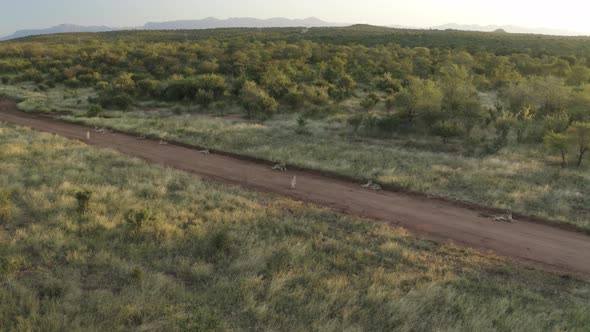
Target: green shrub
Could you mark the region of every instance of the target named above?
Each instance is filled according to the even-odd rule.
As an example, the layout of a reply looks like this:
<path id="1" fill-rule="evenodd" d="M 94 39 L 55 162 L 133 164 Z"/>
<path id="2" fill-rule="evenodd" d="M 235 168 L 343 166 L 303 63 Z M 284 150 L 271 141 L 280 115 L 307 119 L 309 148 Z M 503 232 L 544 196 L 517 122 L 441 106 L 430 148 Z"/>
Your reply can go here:
<path id="1" fill-rule="evenodd" d="M 143 209 L 132 209 L 127 212 L 125 216 L 125 221 L 131 228 L 134 232 L 138 232 L 149 222 L 154 220 L 154 213 L 149 209 L 141 208 Z"/>
<path id="2" fill-rule="evenodd" d="M 362 114 L 356 114 L 347 119 L 347 123 L 352 127 L 354 132 L 356 133 L 362 124 L 364 120 L 364 115 Z"/>
<path id="3" fill-rule="evenodd" d="M 390 133 L 396 130 L 402 126 L 402 125 L 408 123 L 406 122 L 402 115 L 396 114 L 388 114 L 377 121 L 376 125 L 379 130 L 388 133 Z"/>
<path id="4" fill-rule="evenodd" d="M 123 92 L 114 91 L 113 89 L 109 91 L 103 92 L 99 95 L 98 101 L 101 106 L 105 108 L 113 108 L 122 110 L 126 110 L 130 108 L 133 104 L 133 100 L 130 96 Z"/>
<path id="5" fill-rule="evenodd" d="M 76 210 L 78 214 L 83 215 L 87 213 L 89 209 L 90 203 L 91 198 L 93 194 L 91 191 L 85 190 L 80 190 L 75 193 L 74 194 L 74 198 L 75 198 L 77 202 L 77 206 Z"/>
<path id="6" fill-rule="evenodd" d="M 207 107 L 215 100 L 214 94 L 211 90 L 198 89 L 195 95 L 195 101 L 200 105 Z"/>
<path id="7" fill-rule="evenodd" d="M 246 111 L 248 119 L 256 118 L 259 119 L 268 119 L 276 112 L 278 105 L 277 101 L 268 94 L 265 90 L 261 88 L 253 81 L 247 81 L 245 84 L 240 95 L 240 103 Z"/>
<path id="8" fill-rule="evenodd" d="M 104 112 L 104 110 L 100 105 L 96 104 L 91 104 L 88 109 L 86 113 L 86 116 L 89 117 L 100 117 Z"/>
<path id="9" fill-rule="evenodd" d="M 380 100 L 380 99 L 378 95 L 374 93 L 370 93 L 368 96 L 361 101 L 361 106 L 364 110 L 369 111 L 373 109 L 377 104 Z"/>
<path id="10" fill-rule="evenodd" d="M 209 234 L 204 258 L 212 262 L 218 262 L 218 261 L 233 257 L 235 255 L 239 252 L 239 242 L 236 236 L 233 236 L 229 231 L 225 229 L 221 229 L 213 232 Z"/>
<path id="11" fill-rule="evenodd" d="M 442 138 L 444 144 L 446 144 L 450 138 L 461 136 L 461 132 L 460 128 L 456 125 L 448 122 L 442 122 L 442 121 L 437 123 L 433 126 L 431 130 L 433 134 Z"/>
<path id="12" fill-rule="evenodd" d="M 4 221 L 9 219 L 12 215 L 14 210 L 13 204 L 11 196 L 12 196 L 12 193 L 7 191 L 0 191 L 0 221 Z"/>
<path id="13" fill-rule="evenodd" d="M 303 116 L 298 117 L 296 121 L 297 122 L 297 126 L 296 133 L 301 135 L 307 133 L 306 127 L 308 123 L 308 122 L 305 116 L 301 115 Z"/>
<path id="14" fill-rule="evenodd" d="M 76 88 L 80 88 L 82 86 L 82 82 L 81 82 L 76 78 L 71 78 L 73 79 L 66 80 L 64 83 L 66 87 L 74 89 Z"/>
<path id="15" fill-rule="evenodd" d="M 9 255 L 4 252 L 2 252 L 2 248 L 0 246 L 0 276 L 4 276 L 13 274 L 18 273 L 21 268 L 26 265 L 26 261 L 24 257 L 20 256 L 13 256 Z"/>

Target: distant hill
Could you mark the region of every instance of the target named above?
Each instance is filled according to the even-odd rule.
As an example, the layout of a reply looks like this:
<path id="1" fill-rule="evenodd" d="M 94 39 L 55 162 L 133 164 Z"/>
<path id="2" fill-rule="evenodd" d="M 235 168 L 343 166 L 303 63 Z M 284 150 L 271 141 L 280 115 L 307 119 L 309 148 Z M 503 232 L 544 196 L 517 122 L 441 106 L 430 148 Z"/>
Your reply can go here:
<path id="1" fill-rule="evenodd" d="M 470 31 L 491 32 L 495 32 L 518 33 L 533 34 L 554 35 L 571 36 L 580 35 L 584 35 L 573 31 L 563 30 L 543 28 L 527 28 L 518 26 L 510 25 L 500 26 L 502 25 L 488 25 L 484 26 L 480 25 L 472 25 L 456 24 L 452 23 L 433 27 L 430 29 L 441 30 L 459 30 Z"/>
<path id="2" fill-rule="evenodd" d="M 68 24 L 63 24 L 45 29 L 20 30 L 11 35 L 1 38 L 0 40 L 6 40 L 19 38 L 36 35 L 41 35 L 62 33 L 83 32 L 100 32 L 117 30 L 118 29 L 105 26 L 83 26 Z"/>
<path id="3" fill-rule="evenodd" d="M 227 28 L 260 28 L 301 27 L 319 27 L 342 26 L 345 24 L 329 23 L 314 17 L 303 19 L 294 19 L 280 18 L 260 19 L 244 17 L 240 18 L 219 19 L 211 17 L 205 19 L 195 20 L 184 20 L 164 22 L 150 22 L 141 27 L 121 28 L 117 28 L 105 26 L 83 26 L 68 24 L 64 24 L 45 29 L 21 30 L 11 35 L 0 39 L 1 40 L 8 40 L 30 36 L 62 33 L 85 32 L 101 32 L 121 30 L 179 30 L 202 29 Z"/>
<path id="4" fill-rule="evenodd" d="M 501 29 L 497 29 L 493 31 L 495 33 L 502 34 L 509 33 L 505 30 L 500 28 Z"/>
<path id="5" fill-rule="evenodd" d="M 26 30 L 22 30 L 18 31 L 12 35 L 2 38 L 0 40 L 6 40 L 38 35 L 79 32 L 102 32 L 124 30 L 182 30 L 228 28 L 273 28 L 296 27 L 342 27 L 348 24 L 343 24 L 327 22 L 314 17 L 303 19 L 272 18 L 268 19 L 260 19 L 245 17 L 240 17 L 224 19 L 219 19 L 212 17 L 195 20 L 182 20 L 163 22 L 149 22 L 142 26 L 136 27 L 120 28 L 104 26 L 83 26 L 68 24 L 64 24 L 46 29 Z M 487 26 L 476 25 L 446 24 L 428 28 L 434 30 L 448 30 L 471 31 L 505 33 L 515 33 L 536 34 L 570 36 L 579 35 L 583 35 L 572 31 L 541 28 L 534 29 L 515 26 L 485 25 Z M 408 29 L 421 29 L 417 27 L 411 27 L 396 25 L 391 25 L 387 28 Z M 361 27 L 367 25 L 358 25 L 354 27 Z"/>
<path id="6" fill-rule="evenodd" d="M 303 19 L 294 19 L 278 18 L 262 19 L 250 18 L 246 17 L 240 18 L 231 18 L 222 20 L 216 18 L 210 17 L 200 20 L 185 20 L 165 22 L 154 22 L 146 23 L 142 28 L 146 30 L 163 30 L 194 29 L 230 28 L 244 28 L 299 27 L 317 27 L 340 26 L 340 24 L 326 22 L 314 17 Z"/>

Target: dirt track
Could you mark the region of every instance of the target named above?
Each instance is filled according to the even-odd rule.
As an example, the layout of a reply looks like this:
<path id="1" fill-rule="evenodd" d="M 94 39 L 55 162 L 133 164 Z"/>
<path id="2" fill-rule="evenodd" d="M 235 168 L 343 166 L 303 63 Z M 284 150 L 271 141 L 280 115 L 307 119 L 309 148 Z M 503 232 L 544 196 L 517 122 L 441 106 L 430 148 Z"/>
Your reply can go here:
<path id="1" fill-rule="evenodd" d="M 522 222 L 515 224 L 496 222 L 480 216 L 478 211 L 459 207 L 449 203 L 390 192 L 375 192 L 362 188 L 357 184 L 301 171 L 291 171 L 284 173 L 273 171 L 266 165 L 215 154 L 205 155 L 193 149 L 174 145 L 160 145 L 157 141 L 139 140 L 130 135 L 111 133 L 102 135 L 92 132 L 89 144 L 117 150 L 125 154 L 163 165 L 187 171 L 208 178 L 287 196 L 300 200 L 318 204 L 351 214 L 378 220 L 405 227 L 416 234 L 440 242 L 452 241 L 457 244 L 483 250 L 492 250 L 499 254 L 549 269 L 590 276 L 590 236 L 530 222 Z M 0 121 L 21 125 L 73 139 L 86 140 L 87 127 L 19 112 L 13 101 L 0 101 Z M 297 187 L 293 190 L 290 185 L 293 175 L 297 175 Z"/>

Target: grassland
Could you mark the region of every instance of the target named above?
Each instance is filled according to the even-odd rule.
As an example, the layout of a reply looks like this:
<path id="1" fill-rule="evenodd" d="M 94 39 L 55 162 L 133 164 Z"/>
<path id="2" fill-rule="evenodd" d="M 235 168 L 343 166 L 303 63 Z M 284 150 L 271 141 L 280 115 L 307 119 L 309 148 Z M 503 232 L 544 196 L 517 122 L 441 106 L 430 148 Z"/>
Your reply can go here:
<path id="1" fill-rule="evenodd" d="M 44 113 L 71 112 L 77 112 L 88 107 L 88 97 L 95 94 L 92 89 L 69 89 L 63 86 L 40 89 L 38 85 L 31 82 L 24 82 L 16 85 L 10 85 L 0 84 L 0 95 L 19 100 L 19 109 L 28 112 Z"/>
<path id="2" fill-rule="evenodd" d="M 590 174 L 588 166 L 581 168 L 560 169 L 552 159 L 539 149 L 525 146 L 505 148 L 498 153 L 487 156 L 472 156 L 460 146 L 448 145 L 418 137 L 408 137 L 377 139 L 362 138 L 352 134 L 345 121 L 337 118 L 310 121 L 305 134 L 297 134 L 296 116 L 284 115 L 262 124 L 236 119 L 227 119 L 191 114 L 176 115 L 169 111 L 117 113 L 111 118 L 64 117 L 70 121 L 111 128 L 133 133 L 139 133 L 200 146 L 274 161 L 283 160 L 292 165 L 334 173 L 360 179 L 369 179 L 406 190 L 426 193 L 503 209 L 509 208 L 519 212 L 573 225 L 590 231 L 590 196 L 582 194 L 590 187 Z"/>
<path id="3" fill-rule="evenodd" d="M 585 194 L 590 186 L 590 162 L 581 168 L 559 169 L 557 157 L 549 156 L 537 146 L 509 146 L 494 154 L 482 156 L 461 142 L 445 144 L 431 138 L 412 136 L 369 138 L 355 135 L 343 116 L 337 114 L 323 119 L 309 120 L 304 132 L 298 134 L 297 115 L 283 114 L 263 123 L 248 121 L 234 117 L 226 118 L 218 116 L 240 111 L 235 109 L 204 110 L 186 105 L 182 106 L 164 103 L 143 103 L 133 111 L 123 112 L 110 111 L 102 118 L 87 118 L 85 114 L 90 90 L 67 90 L 59 87 L 48 92 L 36 91 L 34 85 L 22 84 L 18 86 L 0 86 L 0 93 L 22 99 L 19 108 L 32 112 L 71 112 L 73 116 L 62 116 L 65 120 L 151 136 L 273 161 L 283 160 L 291 165 L 333 173 L 359 179 L 369 179 L 406 190 L 424 193 L 502 209 L 507 209 L 565 224 L 573 225 L 583 230 L 590 231 L 590 196 Z"/>
<path id="4" fill-rule="evenodd" d="M 447 245 L 439 245 L 411 237 L 405 231 L 346 216 L 295 201 L 207 182 L 182 172 L 161 168 L 61 138 L 7 125 L 0 125 L 0 307 L 0 330 L 110 330 L 172 331 L 177 330 L 395 330 L 406 331 L 559 330 L 584 331 L 590 324 L 590 283 L 513 266 L 500 259 Z M 74 195 L 83 190 L 93 194 L 87 211 L 81 214 Z"/>

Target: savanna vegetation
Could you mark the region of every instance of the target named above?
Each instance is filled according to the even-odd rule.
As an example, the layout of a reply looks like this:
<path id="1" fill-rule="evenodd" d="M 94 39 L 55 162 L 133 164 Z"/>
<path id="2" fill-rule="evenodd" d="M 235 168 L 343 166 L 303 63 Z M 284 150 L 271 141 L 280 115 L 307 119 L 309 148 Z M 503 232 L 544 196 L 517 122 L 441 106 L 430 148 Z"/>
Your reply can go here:
<path id="1" fill-rule="evenodd" d="M 403 188 L 513 210 L 590 229 L 588 151 L 590 147 L 590 59 L 586 57 L 590 43 L 588 38 L 440 31 L 399 30 L 364 26 L 343 28 L 293 29 L 223 29 L 206 31 L 126 32 L 40 36 L 0 44 L 0 77 L 4 94 L 21 98 L 23 110 L 72 114 L 65 119 L 109 127 L 229 151 L 374 181 Z M 234 119 L 240 113 L 245 119 Z"/>
<path id="2" fill-rule="evenodd" d="M 347 216 L 287 199 L 207 182 L 183 172 L 162 168 L 62 138 L 0 123 L 0 327 L 4 331 L 90 331 L 315 330 L 479 331 L 550 330 L 585 331 L 590 324 L 590 284 L 569 277 L 544 273 L 515 266 L 499 258 L 447 245 L 440 245 L 412 237 L 406 231 Z"/>

